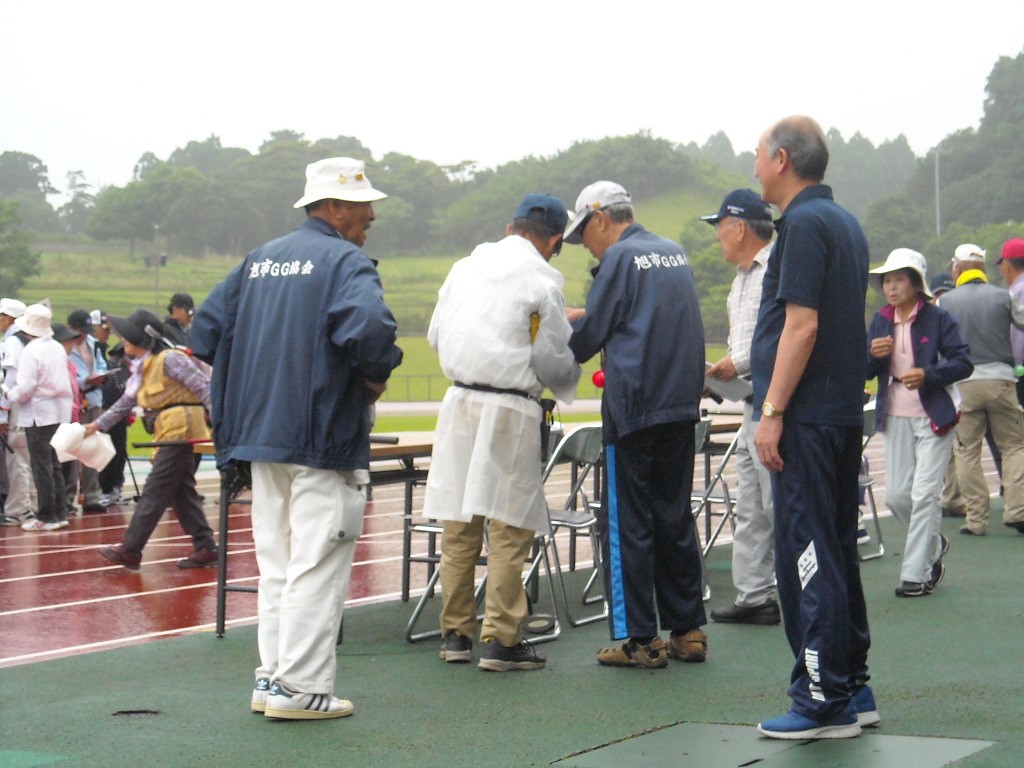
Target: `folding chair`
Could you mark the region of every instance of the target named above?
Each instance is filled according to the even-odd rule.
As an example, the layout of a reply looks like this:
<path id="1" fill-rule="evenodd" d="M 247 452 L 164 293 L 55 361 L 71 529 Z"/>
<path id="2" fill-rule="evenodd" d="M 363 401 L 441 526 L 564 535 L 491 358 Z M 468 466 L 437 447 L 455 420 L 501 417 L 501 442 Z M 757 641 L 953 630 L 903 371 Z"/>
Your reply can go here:
<path id="1" fill-rule="evenodd" d="M 707 556 L 727 522 L 734 525 L 734 504 L 724 474 L 730 460 L 738 448 L 740 435 L 738 431 L 723 454 L 714 474 L 707 479 L 703 493 L 691 495 L 691 502 L 698 502 L 691 510 L 696 520 L 703 511 L 705 515 L 706 540 L 702 552 L 703 558 Z M 696 454 L 710 455 L 707 449 L 711 419 L 703 419 L 696 424 L 695 435 Z M 711 506 L 714 502 L 725 505 L 722 517 L 714 531 L 711 530 Z M 721 485 L 721 495 L 714 495 L 715 487 Z"/>
<path id="2" fill-rule="evenodd" d="M 867 459 L 863 453 L 876 431 L 876 401 L 872 400 L 864 406 L 863 440 L 862 447 L 861 468 L 858 480 L 858 484 L 871 511 L 878 543 L 878 550 L 872 553 L 860 555 L 860 562 L 881 558 L 884 554 L 884 545 L 873 489 L 874 481 L 869 472 L 869 467 Z"/>
<path id="3" fill-rule="evenodd" d="M 607 610 L 600 559 L 600 545 L 596 528 L 597 521 L 592 503 L 588 498 L 585 487 L 590 471 L 602 460 L 602 427 L 580 427 L 564 437 L 555 448 L 544 469 L 543 480 L 547 482 L 556 465 L 571 462 L 573 471 L 570 490 L 561 508 L 548 508 L 549 530 L 543 544 L 550 547 L 555 577 L 558 582 L 566 619 L 573 628 L 603 620 L 607 617 Z M 584 607 L 599 602 L 603 605 L 600 612 L 577 618 L 573 615 L 558 552 L 556 535 L 561 530 L 570 531 L 570 547 L 576 535 L 588 534 L 593 556 L 593 570 L 582 592 L 581 603 Z M 599 581 L 602 587 L 601 595 L 595 597 L 590 594 L 594 586 Z M 575 570 L 574 550 L 570 552 L 570 569 Z"/>

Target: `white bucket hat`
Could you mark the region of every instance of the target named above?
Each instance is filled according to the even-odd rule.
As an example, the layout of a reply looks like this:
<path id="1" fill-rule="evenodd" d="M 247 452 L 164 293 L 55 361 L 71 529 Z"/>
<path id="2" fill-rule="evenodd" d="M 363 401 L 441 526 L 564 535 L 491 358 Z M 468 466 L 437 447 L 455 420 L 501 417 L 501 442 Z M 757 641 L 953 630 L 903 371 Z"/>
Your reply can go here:
<path id="1" fill-rule="evenodd" d="M 365 175 L 365 162 L 345 157 L 335 157 L 318 161 L 308 165 L 306 169 L 306 183 L 303 197 L 294 204 L 293 208 L 300 208 L 323 199 L 334 199 L 353 202 L 370 202 L 383 199 L 388 196 L 373 187 Z"/>
<path id="2" fill-rule="evenodd" d="M 19 300 L 5 297 L 0 300 L 0 313 L 16 319 L 24 314 L 27 306 Z"/>
<path id="3" fill-rule="evenodd" d="M 51 309 L 42 304 L 35 304 L 27 306 L 22 316 L 15 319 L 15 326 L 20 330 L 34 337 L 49 337 L 54 334 L 51 327 L 52 315 Z"/>
<path id="4" fill-rule="evenodd" d="M 883 265 L 869 272 L 869 281 L 877 290 L 882 290 L 882 281 L 885 274 L 903 269 L 911 269 L 919 275 L 922 286 L 921 290 L 927 297 L 932 298 L 926 278 L 926 272 L 927 268 L 924 256 L 919 252 L 906 248 L 897 248 L 891 252 Z"/>

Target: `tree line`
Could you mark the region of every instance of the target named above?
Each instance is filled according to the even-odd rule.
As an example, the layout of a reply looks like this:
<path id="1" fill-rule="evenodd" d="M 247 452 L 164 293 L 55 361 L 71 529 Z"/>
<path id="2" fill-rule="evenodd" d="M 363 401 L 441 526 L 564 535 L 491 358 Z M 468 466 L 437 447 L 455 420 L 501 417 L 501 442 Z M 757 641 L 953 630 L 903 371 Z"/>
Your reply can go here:
<path id="1" fill-rule="evenodd" d="M 509 212 L 526 190 L 542 190 L 558 195 L 571 206 L 579 189 L 599 177 L 620 181 L 641 201 L 684 190 L 707 200 L 712 211 L 727 190 L 737 186 L 757 188 L 751 151 L 736 152 L 724 132 L 713 135 L 703 144 L 675 145 L 646 133 L 580 142 L 550 157 L 530 156 L 488 170 L 471 161 L 445 166 L 399 153 L 386 153 L 379 159 L 356 137 L 309 139 L 291 129 L 273 132 L 256 152 L 224 146 L 216 135 L 189 142 L 162 159 L 148 152 L 137 161 L 128 184 L 93 190 L 80 170 L 67 174 L 66 202 L 55 210 L 46 199 L 56 191 L 43 161 L 24 152 L 7 151 L 0 156 L 0 286 L 8 295 L 40 267 L 25 235 L 62 232 L 99 241 L 128 244 L 129 252 L 159 250 L 196 256 L 211 253 L 239 255 L 298 226 L 304 214 L 291 206 L 302 194 L 305 165 L 326 156 L 347 155 L 363 159 L 376 186 L 390 194 L 386 205 L 378 206 L 372 249 L 392 256 L 464 253 L 503 230 Z M 1024 174 L 1024 53 L 998 59 L 987 81 L 984 116 L 978 129 L 966 128 L 946 137 L 923 158 L 916 157 L 903 135 L 876 146 L 858 133 L 846 140 L 836 129 L 828 131 L 831 158 L 826 182 L 833 186 L 837 200 L 863 221 L 876 262 L 897 246 L 913 247 L 926 255 L 932 273 L 945 269 L 955 245 L 968 240 L 995 251 L 1008 236 L 1021 234 L 1024 188 L 1017 182 Z M 689 252 L 705 305 L 723 307 L 710 321 L 709 337 L 725 338 L 714 327 L 724 323 L 724 300 L 733 272 L 723 263 L 711 228 L 692 220 L 678 232 L 661 232 L 682 242 Z"/>

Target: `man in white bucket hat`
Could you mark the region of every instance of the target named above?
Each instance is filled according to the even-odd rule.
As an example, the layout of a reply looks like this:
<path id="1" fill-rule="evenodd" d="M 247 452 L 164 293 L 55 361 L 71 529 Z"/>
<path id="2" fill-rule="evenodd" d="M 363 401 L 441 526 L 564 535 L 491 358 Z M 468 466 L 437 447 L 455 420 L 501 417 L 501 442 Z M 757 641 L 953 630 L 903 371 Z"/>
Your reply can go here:
<path id="1" fill-rule="evenodd" d="M 259 569 L 259 656 L 249 708 L 270 718 L 296 720 L 341 718 L 353 713 L 353 703 L 333 696 L 336 673 L 335 644 L 366 501 L 372 407 L 403 354 L 396 344 L 396 322 L 385 304 L 376 266 L 361 249 L 375 216 L 372 204 L 386 196 L 370 184 L 362 161 L 338 156 L 307 166 L 305 193 L 294 206 L 306 208 L 307 218 L 298 229 L 253 251 L 209 296 L 194 316 L 191 335 L 193 353 L 213 364 L 212 411 L 218 466 L 251 466 L 253 535 Z"/>

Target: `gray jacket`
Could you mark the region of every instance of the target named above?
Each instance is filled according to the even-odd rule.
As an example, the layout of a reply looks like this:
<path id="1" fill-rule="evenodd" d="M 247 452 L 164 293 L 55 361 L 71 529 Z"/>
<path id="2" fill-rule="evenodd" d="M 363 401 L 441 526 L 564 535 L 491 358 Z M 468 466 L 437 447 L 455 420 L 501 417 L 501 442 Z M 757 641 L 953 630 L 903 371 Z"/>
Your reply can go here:
<path id="1" fill-rule="evenodd" d="M 943 295 L 939 301 L 940 306 L 954 317 L 969 348 L 971 361 L 975 366 L 975 373 L 967 380 L 994 379 L 1016 380 L 1009 331 L 1011 324 L 1024 330 L 1024 306 L 1010 295 L 1005 289 L 990 285 L 979 279 L 968 282 Z"/>

